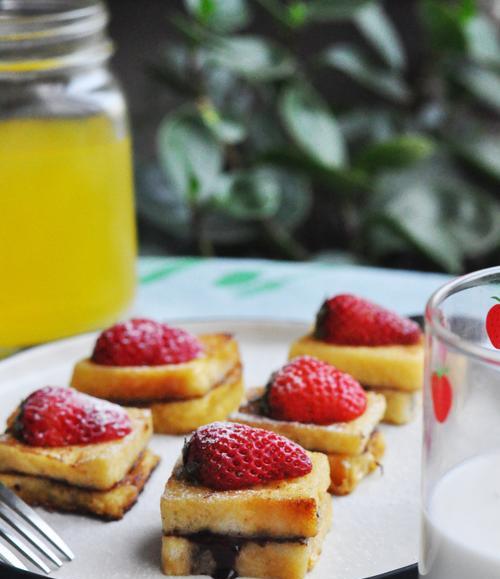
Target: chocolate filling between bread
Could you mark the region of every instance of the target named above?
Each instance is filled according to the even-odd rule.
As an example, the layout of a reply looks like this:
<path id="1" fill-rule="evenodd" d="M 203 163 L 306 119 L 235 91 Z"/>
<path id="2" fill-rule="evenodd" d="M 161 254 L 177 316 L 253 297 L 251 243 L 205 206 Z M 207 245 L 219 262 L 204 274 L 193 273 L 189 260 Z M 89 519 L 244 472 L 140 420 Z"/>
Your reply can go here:
<path id="1" fill-rule="evenodd" d="M 209 531 L 201 531 L 199 532 L 186 534 L 180 533 L 172 533 L 168 535 L 183 538 L 188 540 L 194 545 L 195 549 L 193 555 L 190 573 L 194 575 L 202 574 L 206 574 L 206 563 L 207 553 L 210 555 L 215 565 L 212 575 L 213 579 L 233 579 L 238 577 L 236 569 L 236 562 L 238 555 L 245 544 L 249 542 L 253 542 L 263 546 L 271 542 L 283 544 L 288 543 L 307 545 L 308 538 L 298 537 L 278 537 L 252 536 L 246 537 L 235 535 L 226 535 L 213 533 Z"/>

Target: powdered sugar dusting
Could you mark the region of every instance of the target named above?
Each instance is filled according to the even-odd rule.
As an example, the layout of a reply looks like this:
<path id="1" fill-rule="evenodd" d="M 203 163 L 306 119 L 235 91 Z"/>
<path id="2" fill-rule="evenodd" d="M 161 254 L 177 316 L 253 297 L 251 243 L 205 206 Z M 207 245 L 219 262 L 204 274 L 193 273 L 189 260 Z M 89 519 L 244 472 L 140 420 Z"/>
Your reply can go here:
<path id="1" fill-rule="evenodd" d="M 391 311 L 367 300 L 351 294 L 341 294 L 327 299 L 320 308 L 316 318 L 315 337 L 332 344 L 362 346 L 405 345 L 418 344 L 422 338 L 422 333 L 418 324 Z"/>
<path id="2" fill-rule="evenodd" d="M 188 476 L 211 488 L 218 490 L 232 490 L 249 487 L 271 481 L 303 476 L 311 471 L 312 463 L 306 452 L 297 444 L 274 432 L 235 423 L 216 422 L 198 429 L 186 445 L 184 453 L 184 468 Z"/>
<path id="3" fill-rule="evenodd" d="M 69 388 L 47 386 L 34 392 L 22 403 L 20 412 L 14 423 L 14 434 L 27 444 L 34 446 L 54 447 L 103 442 L 122 438 L 131 432 L 132 424 L 129 416 L 125 409 L 115 404 L 81 393 Z"/>
<path id="4" fill-rule="evenodd" d="M 295 421 L 303 423 L 328 424 L 353 420 L 365 412 L 367 405 L 366 394 L 361 386 L 353 377 L 329 364 L 310 356 L 299 356 L 274 373 L 267 387 L 266 394 L 266 405 L 269 416 L 277 420 Z"/>
<path id="5" fill-rule="evenodd" d="M 196 337 L 182 329 L 173 327 L 153 320 L 136 318 L 113 326 L 102 332 L 97 341 L 92 356 L 92 361 L 98 364 L 113 366 L 154 366 L 187 362 L 203 355 L 203 347 Z"/>

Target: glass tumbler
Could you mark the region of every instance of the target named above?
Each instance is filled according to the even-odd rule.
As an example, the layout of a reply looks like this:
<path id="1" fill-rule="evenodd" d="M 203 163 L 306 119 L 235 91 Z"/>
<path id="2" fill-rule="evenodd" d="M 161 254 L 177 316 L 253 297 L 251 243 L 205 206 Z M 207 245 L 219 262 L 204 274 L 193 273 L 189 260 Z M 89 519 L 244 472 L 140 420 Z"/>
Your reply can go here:
<path id="1" fill-rule="evenodd" d="M 426 332 L 426 360 L 424 394 L 424 419 L 421 553 L 419 567 L 420 576 L 429 579 L 500 579 L 500 350 L 500 266 L 476 272 L 454 280 L 437 291 L 428 302 L 425 314 Z"/>

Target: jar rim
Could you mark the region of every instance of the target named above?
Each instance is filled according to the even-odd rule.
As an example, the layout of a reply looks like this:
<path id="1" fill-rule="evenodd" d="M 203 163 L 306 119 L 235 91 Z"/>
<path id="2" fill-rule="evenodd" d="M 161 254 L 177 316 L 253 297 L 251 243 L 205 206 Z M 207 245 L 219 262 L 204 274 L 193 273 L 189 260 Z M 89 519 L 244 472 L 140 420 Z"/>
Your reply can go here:
<path id="1" fill-rule="evenodd" d="M 500 281 L 500 266 L 495 266 L 455 278 L 441 287 L 432 294 L 427 303 L 425 311 L 425 319 L 426 329 L 436 336 L 449 346 L 469 356 L 480 359 L 487 363 L 500 364 L 500 351 L 494 350 L 467 340 L 458 335 L 445 326 L 440 315 L 440 307 L 449 297 L 462 291 L 483 284 L 495 281 Z"/>
<path id="2" fill-rule="evenodd" d="M 111 43 L 107 40 L 105 31 L 109 18 L 102 0 L 3 0 L 0 10 L 0 75 L 24 75 L 101 62 L 108 59 L 112 51 Z"/>

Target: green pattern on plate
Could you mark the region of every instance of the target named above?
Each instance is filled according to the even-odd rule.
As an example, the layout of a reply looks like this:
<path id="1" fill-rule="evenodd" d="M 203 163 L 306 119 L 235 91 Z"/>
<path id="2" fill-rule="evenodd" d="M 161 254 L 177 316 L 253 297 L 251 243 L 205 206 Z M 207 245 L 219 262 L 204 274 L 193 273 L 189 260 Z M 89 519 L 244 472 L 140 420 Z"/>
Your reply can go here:
<path id="1" fill-rule="evenodd" d="M 226 273 L 219 277 L 215 281 L 215 287 L 226 288 L 232 291 L 238 297 L 247 297 L 266 292 L 279 289 L 288 282 L 288 278 L 269 278 L 265 279 L 265 275 L 263 271 L 251 270 L 234 270 Z"/>
<path id="2" fill-rule="evenodd" d="M 280 289 L 287 283 L 288 279 L 284 278 L 282 279 L 277 279 L 264 281 L 240 291 L 239 294 L 242 297 L 247 297 L 262 293 L 268 292 L 274 290 Z"/>
<path id="3" fill-rule="evenodd" d="M 228 273 L 227 273 L 220 277 L 215 281 L 215 285 L 220 287 L 240 285 L 243 284 L 245 285 L 256 280 L 260 276 L 260 272 L 256 271 L 233 271 Z"/>
<path id="4" fill-rule="evenodd" d="M 143 285 L 164 279 L 188 268 L 198 264 L 202 261 L 200 258 L 192 257 L 188 257 L 186 258 L 179 258 L 159 268 L 141 276 L 139 279 L 139 283 Z"/>

